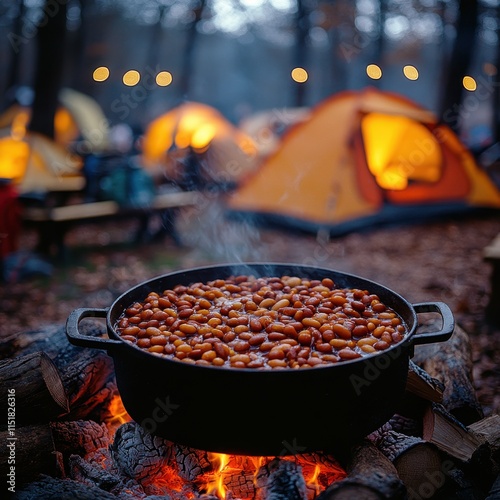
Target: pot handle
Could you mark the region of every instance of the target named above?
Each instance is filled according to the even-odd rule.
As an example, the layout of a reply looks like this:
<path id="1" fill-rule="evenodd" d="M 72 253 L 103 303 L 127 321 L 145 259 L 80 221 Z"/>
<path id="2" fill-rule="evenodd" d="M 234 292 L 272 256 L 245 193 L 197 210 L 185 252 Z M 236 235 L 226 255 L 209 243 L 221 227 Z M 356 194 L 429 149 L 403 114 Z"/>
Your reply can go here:
<path id="1" fill-rule="evenodd" d="M 436 342 L 443 342 L 449 339 L 453 333 L 455 326 L 455 322 L 453 314 L 448 305 L 442 302 L 421 303 L 413 304 L 416 313 L 436 312 L 440 314 L 442 319 L 442 325 L 440 330 L 435 332 L 422 333 L 413 335 L 413 344 L 417 345 L 422 344 L 426 344 Z"/>
<path id="2" fill-rule="evenodd" d="M 107 338 L 91 337 L 80 333 L 78 327 L 81 320 L 88 317 L 106 318 L 109 309 L 78 308 L 71 312 L 66 323 L 66 335 L 70 343 L 77 346 L 100 349 L 109 349 L 122 345 L 120 341 Z"/>

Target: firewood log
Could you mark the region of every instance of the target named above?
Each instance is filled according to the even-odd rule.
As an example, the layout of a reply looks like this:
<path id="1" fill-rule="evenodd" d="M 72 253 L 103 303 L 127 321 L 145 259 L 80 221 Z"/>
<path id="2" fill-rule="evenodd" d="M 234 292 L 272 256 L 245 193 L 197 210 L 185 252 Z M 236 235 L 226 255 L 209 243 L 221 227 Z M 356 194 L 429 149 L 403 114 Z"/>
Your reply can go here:
<path id="1" fill-rule="evenodd" d="M 366 440 L 353 448 L 349 461 L 346 466 L 348 474 L 347 478 L 335 482 L 319 495 L 317 500 L 348 500 L 352 499 L 361 500 L 375 500 L 390 499 L 397 500 L 405 498 L 405 486 L 398 476 L 397 470 L 388 458 L 382 454 L 370 441 Z"/>
<path id="2" fill-rule="evenodd" d="M 62 472 L 59 457 L 56 452 L 51 429 L 48 423 L 21 427 L 17 428 L 13 431 L 0 432 L 0 441 L 4 449 L 0 455 L 0 473 L 3 479 L 13 471 L 14 482 L 17 489 L 31 481 L 38 479 L 41 473 L 53 476 L 60 476 Z"/>
<path id="3" fill-rule="evenodd" d="M 419 437 L 406 435 L 395 431 L 391 428 L 390 424 L 386 424 L 367 437 L 394 465 L 397 471 L 398 475 L 405 485 L 408 491 L 418 491 L 419 486 L 435 474 L 442 474 L 440 469 L 442 461 L 438 448 L 432 443 L 426 441 Z"/>
<path id="4" fill-rule="evenodd" d="M 443 383 L 429 375 L 424 369 L 417 365 L 410 359 L 406 389 L 407 391 L 425 400 L 435 402 L 442 402 L 443 398 L 443 394 L 445 387 Z"/>
<path id="5" fill-rule="evenodd" d="M 466 462 L 470 460 L 473 454 L 482 443 L 476 434 L 472 432 L 441 405 L 435 403 L 430 405 L 424 415 L 423 422 L 423 439 L 436 445 L 440 449 L 453 457 Z"/>
<path id="6" fill-rule="evenodd" d="M 17 355 L 27 355 L 42 351 L 52 360 L 60 375 L 69 403 L 70 412 L 65 415 L 65 419 L 99 419 L 99 413 L 107 404 L 113 395 L 114 373 L 112 358 L 104 351 L 74 346 L 67 339 L 64 325 L 44 327 L 39 331 L 22 334 L 15 341 Z M 99 321 L 86 319 L 79 327 L 82 334 L 92 336 L 101 336 L 106 330 Z"/>
<path id="7" fill-rule="evenodd" d="M 65 389 L 59 372 L 49 357 L 44 352 L 37 352 L 0 362 L 0 408 L 2 415 L 11 415 L 12 419 L 3 419 L 0 423 L 0 429 L 6 429 L 9 421 L 12 420 L 16 426 L 47 422 L 51 419 L 69 412 L 69 404 Z"/>
<path id="8" fill-rule="evenodd" d="M 494 457 L 498 460 L 500 452 L 500 415 L 494 414 L 483 419 L 468 426 L 468 429 L 476 435 L 481 440 L 489 443 Z"/>
<path id="9" fill-rule="evenodd" d="M 446 342 L 416 346 L 413 361 L 424 369 L 430 376 L 439 380 L 445 385 L 442 404 L 450 412 L 461 422 L 468 425 L 483 418 L 482 408 L 477 399 L 473 385 L 471 347 L 469 337 L 460 326 L 456 326 L 452 337 Z"/>

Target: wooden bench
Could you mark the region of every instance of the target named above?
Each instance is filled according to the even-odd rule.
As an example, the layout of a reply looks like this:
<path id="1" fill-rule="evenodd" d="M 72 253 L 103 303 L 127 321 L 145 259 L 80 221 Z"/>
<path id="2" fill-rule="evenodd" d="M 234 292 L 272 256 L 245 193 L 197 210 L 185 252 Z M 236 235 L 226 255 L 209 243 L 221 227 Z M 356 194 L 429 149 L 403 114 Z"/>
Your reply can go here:
<path id="1" fill-rule="evenodd" d="M 196 205 L 199 193 L 190 191 L 173 191 L 156 195 L 153 201 L 150 205 L 142 207 L 128 206 L 121 206 L 113 201 L 105 201 L 71 204 L 53 207 L 29 206 L 22 207 L 22 218 L 24 225 L 36 227 L 38 234 L 37 252 L 47 255 L 53 254 L 54 248 L 59 255 L 65 254 L 64 238 L 69 229 L 79 223 L 91 222 L 103 219 L 126 218 L 137 218 L 141 222 L 134 241 L 144 241 L 148 233 L 148 223 L 151 215 L 161 213 L 163 226 L 162 233 L 169 234 L 178 245 L 181 241 L 175 226 L 175 220 L 178 208 Z"/>
<path id="2" fill-rule="evenodd" d="M 483 257 L 485 261 L 491 263 L 492 267 L 492 272 L 490 282 L 491 287 L 489 301 L 485 311 L 487 321 L 495 325 L 500 326 L 500 234 L 498 234 L 489 245 L 486 246 L 483 251 Z"/>

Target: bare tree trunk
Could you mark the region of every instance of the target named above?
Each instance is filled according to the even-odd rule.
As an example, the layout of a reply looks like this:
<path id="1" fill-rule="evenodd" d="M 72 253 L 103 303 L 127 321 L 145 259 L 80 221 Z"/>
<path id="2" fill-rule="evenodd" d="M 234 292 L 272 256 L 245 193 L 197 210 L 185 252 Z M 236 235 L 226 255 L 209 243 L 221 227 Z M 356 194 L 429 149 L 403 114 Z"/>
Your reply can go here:
<path id="1" fill-rule="evenodd" d="M 307 53 L 306 40 L 309 27 L 309 23 L 308 19 L 309 13 L 302 0 L 297 0 L 297 9 L 295 25 L 296 30 L 295 53 L 295 66 L 305 68 L 306 64 Z M 305 103 L 305 92 L 306 88 L 304 83 L 295 83 L 295 94 L 294 105 L 297 107 L 302 107 Z"/>
<path id="2" fill-rule="evenodd" d="M 460 0 L 459 5 L 459 16 L 456 28 L 456 35 L 449 64 L 446 73 L 446 78 L 444 82 L 440 114 L 442 120 L 456 132 L 459 132 L 460 125 L 458 107 L 461 101 L 463 90 L 462 81 L 467 72 L 473 55 L 476 38 L 476 31 L 478 20 L 478 0 Z"/>
<path id="3" fill-rule="evenodd" d="M 29 126 L 30 130 L 40 133 L 51 138 L 54 138 L 54 118 L 58 103 L 58 96 L 62 80 L 64 60 L 64 52 L 66 33 L 66 15 L 67 9 L 66 2 L 57 3 L 46 0 L 37 33 L 38 43 L 37 64 L 36 69 L 34 87 L 35 96 L 33 105 L 31 122 Z"/>
<path id="4" fill-rule="evenodd" d="M 500 143 L 500 83 L 499 79 L 498 70 L 500 63 L 500 44 L 497 44 L 496 65 L 497 71 L 494 77 L 494 82 L 493 89 L 494 87 L 493 102 L 493 143 Z M 500 7 L 497 11 L 497 23 L 500 22 Z"/>
<path id="5" fill-rule="evenodd" d="M 10 54 L 10 59 L 7 74 L 7 78 L 5 90 L 3 107 L 6 108 L 12 104 L 14 100 L 14 93 L 16 88 L 19 83 L 20 75 L 20 68 L 21 52 L 23 44 L 21 35 L 25 10 L 24 0 L 18 0 L 18 13 L 13 23 L 11 33 L 8 34 Z"/>
<path id="6" fill-rule="evenodd" d="M 202 17 L 203 11 L 207 0 L 199 0 L 198 5 L 194 7 L 193 11 L 194 13 L 194 18 L 188 29 L 185 52 L 181 71 L 180 86 L 180 91 L 183 98 L 187 96 L 189 92 L 193 65 L 193 59 L 195 43 L 196 42 L 198 25 Z"/>

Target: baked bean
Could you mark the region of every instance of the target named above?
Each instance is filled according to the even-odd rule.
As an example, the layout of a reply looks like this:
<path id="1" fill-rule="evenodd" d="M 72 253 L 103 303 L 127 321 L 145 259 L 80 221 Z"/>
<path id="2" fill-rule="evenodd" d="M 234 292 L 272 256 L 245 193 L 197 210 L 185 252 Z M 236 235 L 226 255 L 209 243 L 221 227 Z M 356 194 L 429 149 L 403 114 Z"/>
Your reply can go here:
<path id="1" fill-rule="evenodd" d="M 278 341 L 286 339 L 286 335 L 283 333 L 276 332 L 272 332 L 268 334 L 268 339 L 271 341 Z"/>
<path id="2" fill-rule="evenodd" d="M 358 353 L 348 348 L 344 348 L 339 351 L 338 354 L 341 359 L 348 360 L 359 358 L 361 355 Z"/>
<path id="3" fill-rule="evenodd" d="M 351 331 L 342 324 L 338 323 L 337 323 L 333 325 L 332 329 L 334 333 L 338 335 L 341 339 L 347 340 L 351 339 Z"/>
<path id="4" fill-rule="evenodd" d="M 383 304 L 378 296 L 365 290 L 337 288 L 331 278 L 311 279 L 290 276 L 259 278 L 243 275 L 234 277 L 189 285 L 178 285 L 161 293 L 151 291 L 142 302 L 135 302 L 125 309 L 114 327 L 124 341 L 153 354 L 188 363 L 206 366 L 260 369 L 302 369 L 376 354 L 403 340 L 407 329 L 395 311 Z"/>
<path id="5" fill-rule="evenodd" d="M 270 361 L 269 359 L 268 366 L 270 366 L 272 368 L 283 367 L 283 368 L 287 366 L 287 362 L 283 359 L 271 359 Z"/>
<path id="6" fill-rule="evenodd" d="M 151 345 L 159 345 L 163 346 L 167 344 L 167 337 L 162 335 L 158 335 L 160 336 L 154 336 L 150 338 L 150 341 Z"/>
<path id="7" fill-rule="evenodd" d="M 149 350 L 147 351 L 154 353 L 162 354 L 164 353 L 164 349 L 162 345 L 153 345 L 147 349 Z"/>
<path id="8" fill-rule="evenodd" d="M 131 335 L 123 335 L 120 337 L 124 340 L 135 344 L 137 342 L 137 338 L 135 336 Z"/>
<path id="9" fill-rule="evenodd" d="M 298 335 L 298 339 L 297 337 L 298 342 L 302 345 L 306 345 L 307 346 L 311 344 L 312 340 L 312 335 L 309 331 L 305 330 L 302 330 Z"/>

